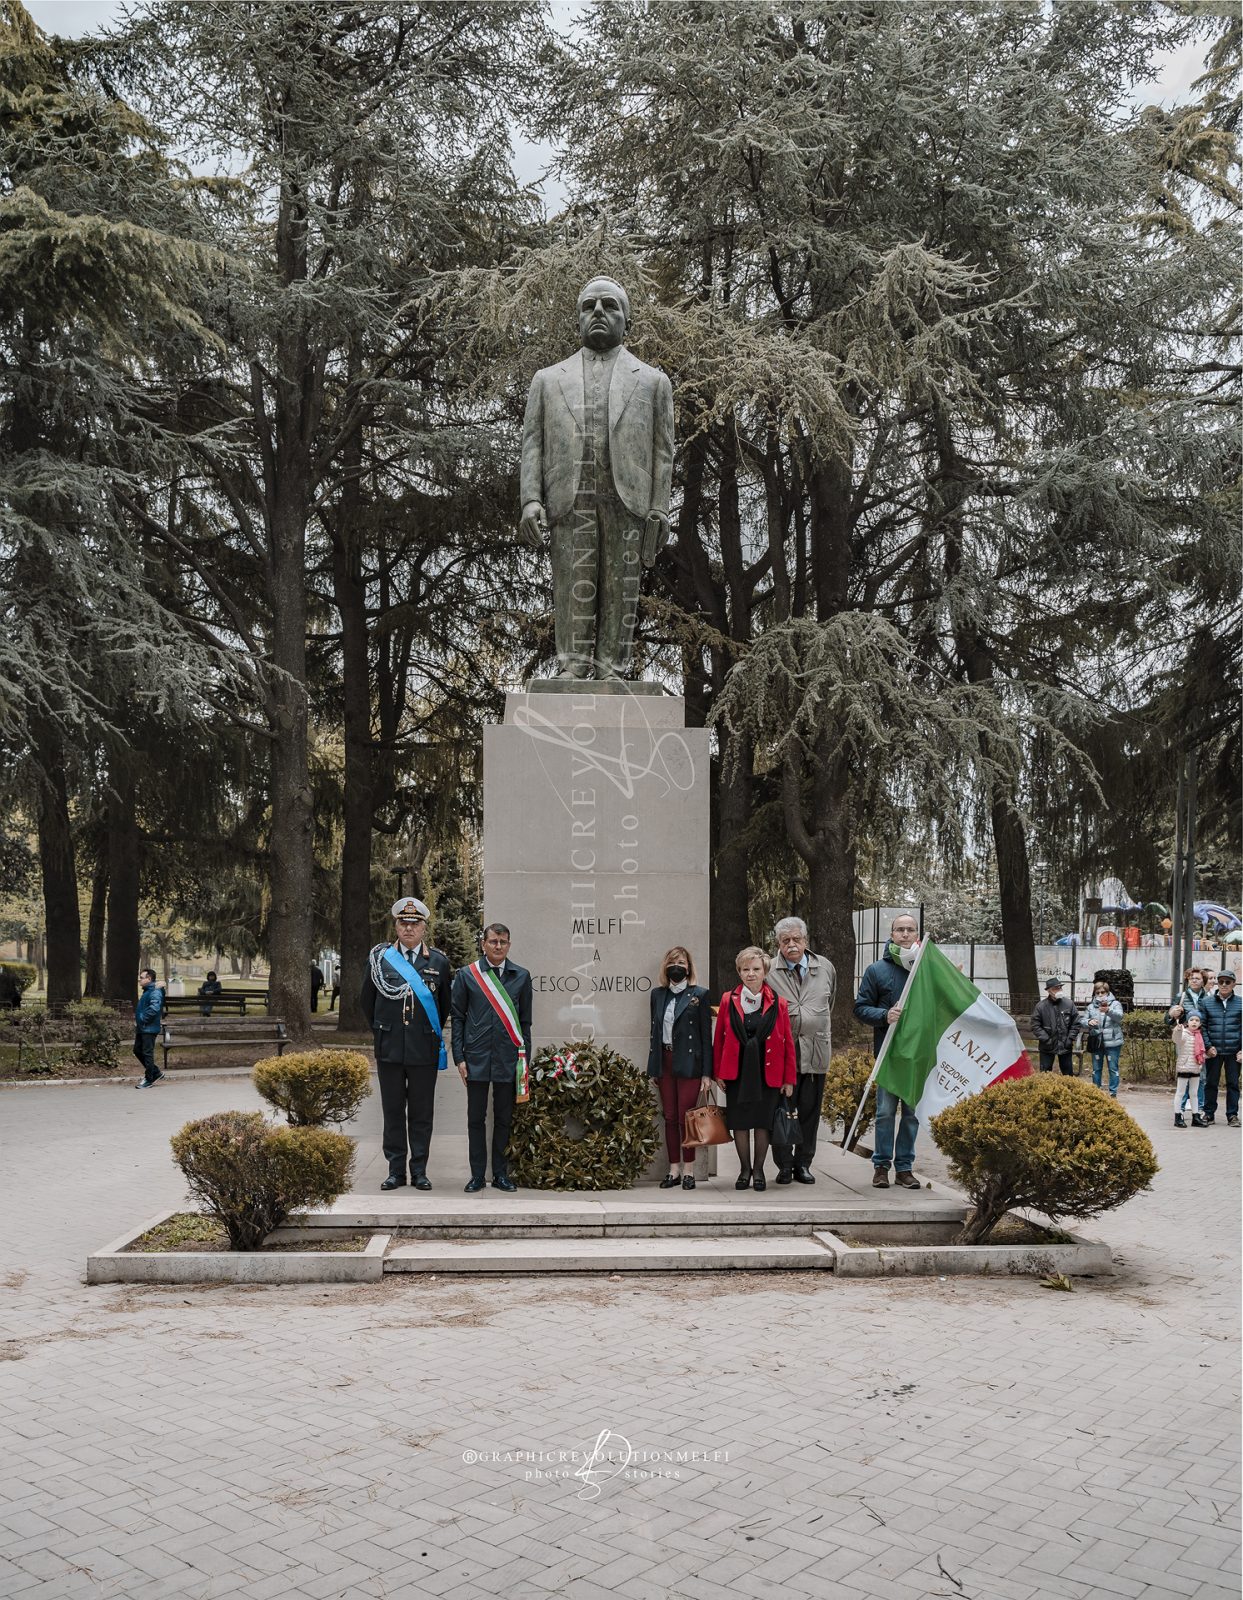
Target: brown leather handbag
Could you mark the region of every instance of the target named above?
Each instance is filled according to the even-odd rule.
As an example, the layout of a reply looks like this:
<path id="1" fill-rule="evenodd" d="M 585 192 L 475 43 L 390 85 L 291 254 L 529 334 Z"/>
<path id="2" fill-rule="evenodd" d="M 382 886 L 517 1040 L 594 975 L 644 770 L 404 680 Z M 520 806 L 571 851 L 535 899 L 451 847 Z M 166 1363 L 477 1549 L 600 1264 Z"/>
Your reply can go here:
<path id="1" fill-rule="evenodd" d="M 719 1106 L 713 1101 L 706 1100 L 702 1091 L 699 1102 L 685 1113 L 683 1147 L 693 1147 L 719 1145 L 731 1142 L 732 1137 L 727 1130 L 723 1113 Z"/>

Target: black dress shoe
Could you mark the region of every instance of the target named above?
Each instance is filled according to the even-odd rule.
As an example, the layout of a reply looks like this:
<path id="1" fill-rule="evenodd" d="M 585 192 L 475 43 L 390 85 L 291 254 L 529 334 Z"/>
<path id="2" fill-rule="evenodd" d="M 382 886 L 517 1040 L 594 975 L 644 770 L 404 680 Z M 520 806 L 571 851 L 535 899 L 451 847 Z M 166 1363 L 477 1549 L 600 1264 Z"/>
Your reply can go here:
<path id="1" fill-rule="evenodd" d="M 492 1186 L 505 1192 L 516 1192 L 517 1187 L 508 1176 L 502 1175 L 492 1179 Z"/>
<path id="2" fill-rule="evenodd" d="M 694 1190 L 696 1186 L 696 1180 L 694 1176 L 689 1174 L 682 1177 L 681 1183 L 684 1190 Z"/>
<path id="3" fill-rule="evenodd" d="M 806 1165 L 796 1165 L 793 1172 L 793 1176 L 796 1181 L 802 1184 L 815 1184 L 815 1178 Z"/>
<path id="4" fill-rule="evenodd" d="M 395 1175 L 391 1174 L 379 1185 L 382 1191 L 391 1191 L 406 1186 L 407 1179 L 402 1175 Z"/>
<path id="5" fill-rule="evenodd" d="M 751 1172 L 749 1168 L 745 1173 L 741 1173 L 736 1180 L 735 1185 L 736 1190 L 745 1190 L 750 1186 L 751 1180 Z"/>
<path id="6" fill-rule="evenodd" d="M 778 1171 L 775 1181 L 778 1185 L 788 1185 L 793 1181 L 794 1173 L 792 1169 L 784 1168 Z"/>
<path id="7" fill-rule="evenodd" d="M 432 1189 L 432 1184 L 425 1174 L 412 1177 L 411 1182 L 416 1189 L 423 1191 L 427 1191 Z"/>
<path id="8" fill-rule="evenodd" d="M 485 1180 L 481 1177 L 472 1177 L 464 1187 L 464 1192 L 469 1193 L 474 1193 L 482 1191 L 485 1186 Z"/>
<path id="9" fill-rule="evenodd" d="M 680 1177 L 668 1173 L 657 1186 L 662 1189 L 670 1189 L 678 1186 L 681 1181 Z"/>
<path id="10" fill-rule="evenodd" d="M 767 1185 L 765 1176 L 761 1173 L 756 1173 L 753 1178 L 752 1182 L 752 1186 L 755 1191 L 760 1192 L 766 1190 Z"/>

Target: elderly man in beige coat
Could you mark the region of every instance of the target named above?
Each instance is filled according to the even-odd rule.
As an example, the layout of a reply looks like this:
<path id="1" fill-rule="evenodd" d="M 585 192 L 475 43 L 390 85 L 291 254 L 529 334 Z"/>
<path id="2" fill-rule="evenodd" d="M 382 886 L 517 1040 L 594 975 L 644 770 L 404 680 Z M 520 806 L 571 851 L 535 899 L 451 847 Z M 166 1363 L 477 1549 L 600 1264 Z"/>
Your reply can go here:
<path id="1" fill-rule="evenodd" d="M 777 1183 L 815 1183 L 810 1167 L 816 1150 L 825 1077 L 832 1056 L 831 1013 L 836 987 L 835 969 L 827 958 L 809 952 L 807 926 L 800 918 L 790 917 L 777 922 L 775 933 L 779 951 L 768 973 L 768 984 L 787 1003 L 798 1060 L 798 1075 L 793 1106 L 799 1121 L 802 1142 L 796 1147 L 773 1144 L 778 1167 Z"/>

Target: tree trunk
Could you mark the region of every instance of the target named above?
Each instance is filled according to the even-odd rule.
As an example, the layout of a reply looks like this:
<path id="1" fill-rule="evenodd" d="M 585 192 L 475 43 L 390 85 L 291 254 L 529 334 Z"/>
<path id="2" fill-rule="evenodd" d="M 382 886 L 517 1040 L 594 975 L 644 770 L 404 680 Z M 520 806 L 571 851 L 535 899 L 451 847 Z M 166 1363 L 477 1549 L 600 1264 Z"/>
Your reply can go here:
<path id="1" fill-rule="evenodd" d="M 999 1189 L 992 1180 L 984 1186 L 979 1196 L 975 1209 L 969 1216 L 955 1243 L 976 1244 L 985 1242 L 993 1230 L 1006 1214 L 1009 1207 L 1006 1194 Z"/>
<path id="2" fill-rule="evenodd" d="M 104 976 L 104 939 L 108 883 L 108 870 L 106 844 L 102 844 L 93 874 L 86 946 L 84 993 L 89 998 L 102 999 L 105 993 Z"/>
<path id="3" fill-rule="evenodd" d="M 345 477 L 332 545 L 334 596 L 342 628 L 342 691 L 344 747 L 338 1031 L 355 1033 L 371 1026 L 361 1011 L 358 996 L 371 943 L 370 903 L 375 786 L 371 729 L 371 702 L 366 597 L 357 524 L 361 454 L 356 441 L 346 450 Z"/>
<path id="4" fill-rule="evenodd" d="M 834 966 L 836 986 L 831 1022 L 835 1038 L 845 1042 L 854 1014 L 856 943 L 853 918 L 857 849 L 848 811 L 849 776 L 836 763 L 816 785 L 817 802 L 825 819 L 817 833 L 818 850 L 808 868 L 810 904 L 808 910 L 812 947 L 821 951 Z"/>
<path id="5" fill-rule="evenodd" d="M 1040 998 L 1032 916 L 1030 874 L 1025 829 L 1017 810 L 1006 795 L 995 791 L 991 807 L 991 817 L 998 876 L 1003 941 L 1008 979 L 1011 1011 L 1016 1014 L 1028 1014 Z"/>
<path id="6" fill-rule="evenodd" d="M 272 684 L 270 877 L 271 895 L 268 935 L 270 1013 L 283 1019 L 290 1037 L 300 1042 L 309 1039 L 309 978 L 313 924 L 313 807 L 308 764 L 308 713 L 305 686 L 306 599 L 304 557 L 305 524 L 296 506 L 286 501 L 274 532 L 272 595 L 274 680 Z"/>
<path id="7" fill-rule="evenodd" d="M 708 970 L 714 974 L 717 995 L 738 983 L 735 961 L 738 951 L 752 942 L 749 920 L 748 853 L 741 839 L 751 820 L 753 775 L 753 754 L 750 741 L 741 735 L 726 736 L 722 728 L 720 762 L 713 787 L 718 819 L 716 846 L 713 854 L 710 899 L 711 950 Z"/>
<path id="8" fill-rule="evenodd" d="M 35 759 L 38 767 L 37 826 L 46 934 L 47 1000 L 50 1005 L 77 1001 L 81 994 L 81 935 L 78 891 L 62 740 L 52 727 L 45 725 L 33 731 Z"/>
<path id="9" fill-rule="evenodd" d="M 112 790 L 106 812 L 108 879 L 107 922 L 105 949 L 104 994 L 108 1001 L 132 1005 L 137 991 L 137 972 L 141 961 L 139 915 L 140 871 L 140 843 L 135 812 L 135 783 L 132 769 L 121 765 L 112 773 Z"/>

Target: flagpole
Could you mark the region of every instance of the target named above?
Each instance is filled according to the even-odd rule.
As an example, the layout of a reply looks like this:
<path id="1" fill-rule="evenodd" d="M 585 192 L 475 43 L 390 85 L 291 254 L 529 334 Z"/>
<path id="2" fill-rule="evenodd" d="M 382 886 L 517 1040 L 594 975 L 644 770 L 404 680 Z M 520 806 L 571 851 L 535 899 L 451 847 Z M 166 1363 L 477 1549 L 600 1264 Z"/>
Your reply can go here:
<path id="1" fill-rule="evenodd" d="M 849 1149 L 851 1141 L 862 1115 L 867 1096 L 873 1085 L 888 1048 L 889 1044 L 901 1021 L 899 1016 L 899 1021 L 888 1028 L 860 1101 L 853 1121 L 848 1132 L 844 1137 L 841 1148 L 845 1151 Z M 930 937 L 921 941 L 901 996 L 898 1003 L 900 1009 L 909 990 L 925 950 L 932 941 Z"/>

